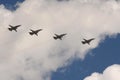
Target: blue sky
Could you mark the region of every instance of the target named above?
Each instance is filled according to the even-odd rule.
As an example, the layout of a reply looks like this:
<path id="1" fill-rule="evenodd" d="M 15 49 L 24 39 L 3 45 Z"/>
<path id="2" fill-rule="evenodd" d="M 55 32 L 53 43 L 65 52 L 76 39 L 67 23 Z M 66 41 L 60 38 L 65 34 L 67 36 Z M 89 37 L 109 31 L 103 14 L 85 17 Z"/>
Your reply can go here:
<path id="1" fill-rule="evenodd" d="M 0 0 L 0 4 L 4 4 L 7 9 L 14 10 L 18 7 L 14 5 L 18 2 L 23 2 L 25 0 Z"/>
<path id="2" fill-rule="evenodd" d="M 106 37 L 105 41 L 100 44 L 99 47 L 98 47 L 90 52 L 83 61 L 82 61 L 78 59 L 74 61 L 73 62 L 71 65 L 64 68 L 58 69 L 58 72 L 53 73 L 52 80 L 57 80 L 55 79 L 60 80 L 82 80 L 87 76 L 91 75 L 93 72 L 97 72 L 102 73 L 107 67 L 112 65 L 115 64 L 120 64 L 120 48 L 119 50 L 120 46 L 119 42 L 120 40 L 120 34 L 114 38 Z M 60 72 L 63 70 L 65 70 L 65 72 Z"/>
<path id="3" fill-rule="evenodd" d="M 75 59 L 71 64 L 65 67 L 61 68 L 60 68 L 55 72 L 52 73 L 52 75 L 51 80 L 82 80 L 87 76 L 91 75 L 94 72 L 98 72 L 102 73 L 107 67 L 112 65 L 115 64 L 120 64 L 120 34 L 119 34 L 114 38 L 106 37 L 106 38 L 102 43 L 101 42 L 99 46 L 87 54 L 87 55 L 84 60 L 79 59 Z M 17 8 L 14 6 L 16 3 L 17 2 L 21 2 L 24 0 L 0 0 L 0 4 L 4 4 L 6 8 L 11 10 L 15 10 Z"/>

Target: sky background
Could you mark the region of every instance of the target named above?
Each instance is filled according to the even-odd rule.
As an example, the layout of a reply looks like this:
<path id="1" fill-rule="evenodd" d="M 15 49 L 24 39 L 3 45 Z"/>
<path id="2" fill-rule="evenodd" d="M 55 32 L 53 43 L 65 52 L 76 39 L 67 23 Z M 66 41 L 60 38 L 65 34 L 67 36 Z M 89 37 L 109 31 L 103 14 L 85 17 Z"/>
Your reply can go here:
<path id="1" fill-rule="evenodd" d="M 7 0 L 0 0 L 0 4 L 4 4 L 5 7 L 10 10 L 15 10 L 17 8 L 16 3 L 25 1 L 23 0 L 11 0 L 13 1 Z"/>
<path id="2" fill-rule="evenodd" d="M 108 67 L 115 64 L 120 64 L 120 34 L 116 35 L 115 35 L 111 37 L 112 36 L 106 36 L 105 40 L 100 43 L 99 46 L 87 53 L 87 54 L 83 60 L 79 58 L 75 58 L 69 63 L 70 64 L 66 66 L 61 68 L 58 68 L 57 71 L 53 71 L 51 75 L 51 80 L 82 80 L 86 77 L 91 75 L 91 74 L 95 72 L 102 73 L 103 73 L 104 70 Z M 16 3 L 19 2 L 23 2 L 23 0 L 0 0 L 0 4 L 2 4 L 8 9 L 13 11 L 17 9 L 17 7 L 15 7 Z M 22 80 L 24 79 L 20 79 L 18 80 Z M 53 64 L 54 66 L 54 63 Z"/>
<path id="3" fill-rule="evenodd" d="M 62 80 L 60 79 L 65 80 L 83 80 L 85 77 L 90 75 L 91 73 L 96 72 L 102 73 L 108 66 L 115 64 L 120 64 L 120 52 L 119 54 L 120 48 L 119 50 L 120 44 L 118 44 L 120 39 L 120 35 L 119 35 L 114 38 L 112 38 L 106 37 L 105 41 L 100 44 L 99 47 L 95 48 L 95 49 L 88 53 L 84 60 L 82 61 L 78 59 L 74 60 L 69 66 L 62 68 L 58 69 L 58 71 L 54 73 L 53 72 L 52 80 L 57 80 L 55 79 Z M 64 70 L 64 72 L 61 71 Z"/>

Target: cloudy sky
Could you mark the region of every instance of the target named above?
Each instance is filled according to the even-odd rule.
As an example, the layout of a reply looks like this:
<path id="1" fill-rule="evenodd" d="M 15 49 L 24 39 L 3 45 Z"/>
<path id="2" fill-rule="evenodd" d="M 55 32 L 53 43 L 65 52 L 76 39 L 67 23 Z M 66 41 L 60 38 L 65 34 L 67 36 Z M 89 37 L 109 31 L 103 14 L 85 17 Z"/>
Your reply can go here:
<path id="1" fill-rule="evenodd" d="M 24 0 L 26 1 L 20 0 L 0 0 L 0 74 L 0 80 L 120 80 L 120 48 L 120 43 L 119 45 L 120 37 L 120 1 L 118 0 Z M 7 29 L 9 24 L 14 25 L 22 24 L 22 27 L 18 28 L 18 32 L 11 32 Z M 28 32 L 32 29 L 41 29 L 42 27 L 43 31 L 39 32 L 38 36 L 30 36 Z M 55 33 L 58 34 L 67 33 L 67 35 L 63 37 L 63 40 L 54 40 L 53 37 Z M 87 39 L 94 38 L 96 39 L 89 45 L 85 44 L 84 46 L 81 42 L 85 38 Z"/>

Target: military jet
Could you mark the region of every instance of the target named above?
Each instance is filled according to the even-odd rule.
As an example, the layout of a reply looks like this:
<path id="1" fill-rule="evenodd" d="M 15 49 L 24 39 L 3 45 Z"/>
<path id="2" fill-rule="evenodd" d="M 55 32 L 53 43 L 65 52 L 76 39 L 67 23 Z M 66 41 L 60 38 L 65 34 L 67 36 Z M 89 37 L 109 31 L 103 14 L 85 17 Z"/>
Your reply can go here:
<path id="1" fill-rule="evenodd" d="M 29 32 L 30 35 L 34 35 L 34 33 L 37 37 L 38 36 L 38 32 L 41 31 L 42 31 L 42 29 L 34 30 L 30 29 L 31 32 Z"/>
<path id="2" fill-rule="evenodd" d="M 60 34 L 62 35 L 54 34 L 56 35 L 52 37 L 56 40 L 58 39 L 62 40 L 63 36 L 68 35 L 66 34 Z"/>
<path id="3" fill-rule="evenodd" d="M 7 29 L 10 31 L 14 30 L 15 31 L 17 32 L 17 28 L 21 26 L 22 25 L 15 25 L 17 26 L 8 25 L 11 26 Z"/>
<path id="4" fill-rule="evenodd" d="M 96 38 L 92 38 L 87 40 L 86 39 L 82 39 L 85 41 L 82 41 L 82 44 L 89 44 L 90 46 L 90 42 Z"/>

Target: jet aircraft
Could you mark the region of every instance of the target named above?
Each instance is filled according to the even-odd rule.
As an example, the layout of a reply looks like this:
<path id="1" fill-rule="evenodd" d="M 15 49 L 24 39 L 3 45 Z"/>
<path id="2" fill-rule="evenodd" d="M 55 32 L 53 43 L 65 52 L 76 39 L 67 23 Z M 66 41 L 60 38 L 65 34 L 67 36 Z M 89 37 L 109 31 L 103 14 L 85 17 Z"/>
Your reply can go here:
<path id="1" fill-rule="evenodd" d="M 89 44 L 90 46 L 90 42 L 96 38 L 92 38 L 87 40 L 86 39 L 82 39 L 85 41 L 82 41 L 82 44 Z"/>
<path id="2" fill-rule="evenodd" d="M 58 39 L 62 40 L 63 36 L 68 35 L 66 34 L 59 34 L 61 35 L 55 34 L 56 35 L 52 37 L 56 40 Z"/>
<path id="3" fill-rule="evenodd" d="M 38 36 L 38 32 L 41 31 L 42 31 L 42 29 L 34 30 L 30 29 L 31 32 L 29 32 L 30 35 L 34 35 Z"/>
<path id="4" fill-rule="evenodd" d="M 17 26 L 8 25 L 11 26 L 7 29 L 10 31 L 14 30 L 15 31 L 17 32 L 17 28 L 21 26 L 22 25 L 15 25 Z"/>

